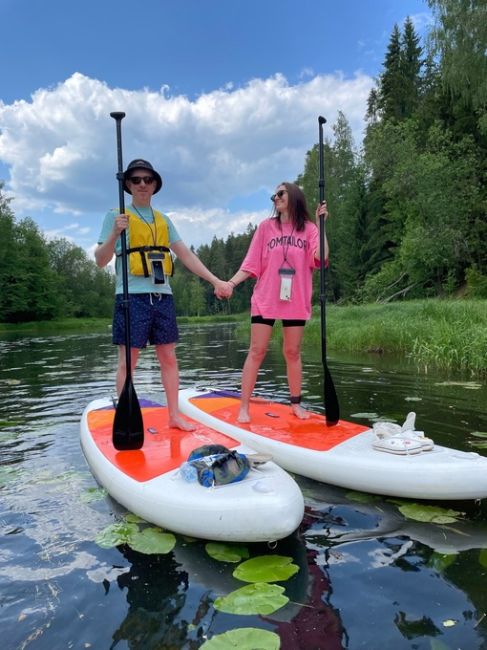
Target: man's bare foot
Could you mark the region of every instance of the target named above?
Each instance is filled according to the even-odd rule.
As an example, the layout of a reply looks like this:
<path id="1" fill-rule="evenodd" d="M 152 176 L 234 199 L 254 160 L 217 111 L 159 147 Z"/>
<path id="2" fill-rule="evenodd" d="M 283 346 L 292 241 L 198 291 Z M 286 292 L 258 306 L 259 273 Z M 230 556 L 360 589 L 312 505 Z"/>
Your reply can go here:
<path id="1" fill-rule="evenodd" d="M 181 416 L 177 416 L 169 419 L 168 423 L 169 427 L 173 428 L 177 428 L 184 431 L 192 431 L 196 430 L 196 426 L 180 417 Z"/>
<path id="2" fill-rule="evenodd" d="M 302 420 L 308 419 L 310 417 L 310 413 L 305 410 L 300 404 L 293 404 L 291 405 L 293 413 L 296 417 Z"/>
<path id="3" fill-rule="evenodd" d="M 250 417 L 249 413 L 247 409 L 241 409 L 239 413 L 237 418 L 237 422 L 242 423 L 249 423 L 250 421 Z"/>

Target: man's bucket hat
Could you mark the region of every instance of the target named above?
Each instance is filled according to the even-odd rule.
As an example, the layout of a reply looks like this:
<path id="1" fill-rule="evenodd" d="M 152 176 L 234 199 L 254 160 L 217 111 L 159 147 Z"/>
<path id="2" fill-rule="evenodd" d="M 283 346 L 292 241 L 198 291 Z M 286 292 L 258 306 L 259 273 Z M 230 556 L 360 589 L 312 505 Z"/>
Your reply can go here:
<path id="1" fill-rule="evenodd" d="M 150 162 L 142 159 L 133 159 L 129 164 L 124 174 L 123 186 L 125 191 L 130 194 L 132 194 L 128 187 L 126 182 L 131 176 L 133 171 L 137 169 L 144 169 L 150 171 L 156 179 L 156 188 L 153 194 L 155 194 L 161 189 L 163 182 L 160 174 L 156 171 L 154 169 Z"/>

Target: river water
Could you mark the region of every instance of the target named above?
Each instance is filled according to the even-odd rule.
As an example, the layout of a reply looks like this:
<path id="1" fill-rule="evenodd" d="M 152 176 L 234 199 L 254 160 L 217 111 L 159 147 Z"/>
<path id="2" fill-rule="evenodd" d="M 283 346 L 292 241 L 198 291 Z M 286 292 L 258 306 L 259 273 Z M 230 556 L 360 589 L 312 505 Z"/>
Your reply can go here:
<path id="1" fill-rule="evenodd" d="M 292 557 L 300 571 L 284 585 L 290 603 L 269 616 L 234 615 L 215 610 L 214 599 L 243 585 L 231 575 L 235 565 L 217 561 L 206 554 L 205 543 L 178 537 L 175 549 L 166 555 L 144 555 L 124 546 L 106 549 L 94 542 L 98 533 L 121 518 L 125 511 L 106 496 L 94 499 L 96 485 L 79 446 L 79 420 L 85 405 L 96 397 L 113 394 L 115 353 L 108 333 L 42 336 L 3 335 L 0 339 L 0 527 L 0 597 L 3 649 L 126 648 L 141 650 L 199 648 L 206 639 L 235 628 L 252 627 L 277 633 L 282 649 L 426 649 L 431 650 L 487 648 L 487 512 L 480 503 L 436 504 L 463 513 L 454 523 L 440 524 L 405 518 L 394 499 L 368 497 L 295 476 L 305 495 L 306 513 L 300 529 L 272 550 L 263 545 L 249 545 L 250 556 L 274 553 Z M 404 362 L 383 357 L 330 356 L 329 365 L 339 396 L 342 418 L 366 424 L 380 417 L 402 422 L 411 409 L 417 412 L 417 425 L 438 443 L 487 454 L 475 444 L 485 442 L 487 385 L 469 378 L 417 373 L 413 358 Z M 241 367 L 246 353 L 246 341 L 235 337 L 235 325 L 183 326 L 178 351 L 182 387 L 196 384 L 238 388 Z M 270 350 L 259 378 L 259 394 L 287 399 L 285 370 L 278 344 Z M 322 411 L 322 367 L 320 350 L 305 350 L 305 402 Z M 143 352 L 135 382 L 138 396 L 160 397 L 158 366 L 151 351 Z"/>

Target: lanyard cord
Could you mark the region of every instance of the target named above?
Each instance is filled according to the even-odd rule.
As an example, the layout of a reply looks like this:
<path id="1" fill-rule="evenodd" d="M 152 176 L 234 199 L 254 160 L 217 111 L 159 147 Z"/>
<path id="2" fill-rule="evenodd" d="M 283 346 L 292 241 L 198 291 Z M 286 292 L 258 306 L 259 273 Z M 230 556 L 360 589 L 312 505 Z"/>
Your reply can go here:
<path id="1" fill-rule="evenodd" d="M 283 247 L 283 265 L 286 264 L 291 268 L 292 268 L 291 264 L 288 262 L 287 257 L 289 247 L 291 239 L 293 235 L 295 229 L 295 225 L 293 222 L 293 227 L 290 235 L 286 237 L 286 242 Z M 281 231 L 282 229 L 282 224 L 280 224 L 281 226 Z"/>
<path id="2" fill-rule="evenodd" d="M 136 206 L 132 203 L 132 206 L 144 223 L 146 224 L 150 231 L 152 236 L 154 246 L 158 245 L 157 244 L 157 224 L 155 219 L 153 210 L 151 206 L 149 206 L 151 211 L 153 221 L 154 229 L 153 231 L 151 224 L 144 218 L 144 217 L 139 211 Z"/>

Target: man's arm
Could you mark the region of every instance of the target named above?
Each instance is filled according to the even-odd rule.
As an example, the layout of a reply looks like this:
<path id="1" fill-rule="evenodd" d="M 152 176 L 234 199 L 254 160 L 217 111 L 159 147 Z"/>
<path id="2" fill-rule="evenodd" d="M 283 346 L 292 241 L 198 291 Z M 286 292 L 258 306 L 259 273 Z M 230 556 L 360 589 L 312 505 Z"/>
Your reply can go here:
<path id="1" fill-rule="evenodd" d="M 120 214 L 115 217 L 113 227 L 107 240 L 103 243 L 98 245 L 94 253 L 97 266 L 101 268 L 105 267 L 112 260 L 115 250 L 116 243 L 121 233 L 128 227 L 128 215 Z"/>
<path id="2" fill-rule="evenodd" d="M 227 284 L 214 275 L 192 251 L 180 240 L 172 244 L 171 244 L 171 249 L 177 256 L 180 261 L 194 274 L 212 284 L 218 297 L 229 297 L 226 295 L 228 292 Z"/>

